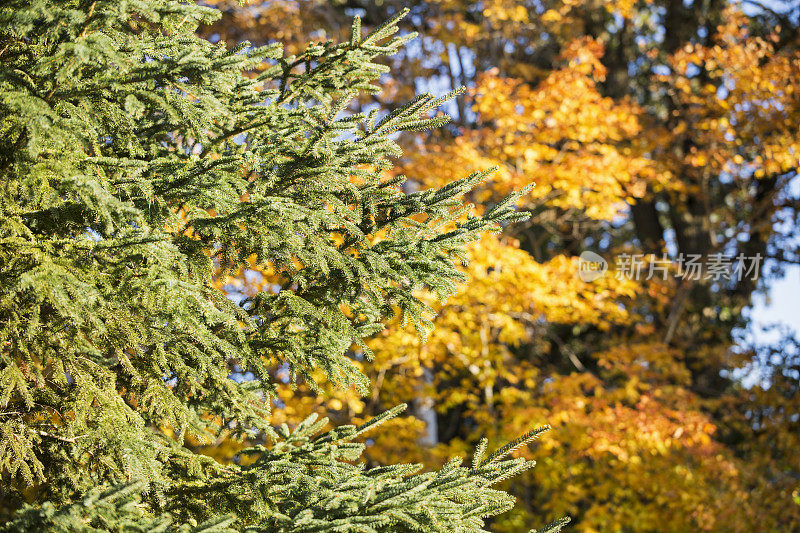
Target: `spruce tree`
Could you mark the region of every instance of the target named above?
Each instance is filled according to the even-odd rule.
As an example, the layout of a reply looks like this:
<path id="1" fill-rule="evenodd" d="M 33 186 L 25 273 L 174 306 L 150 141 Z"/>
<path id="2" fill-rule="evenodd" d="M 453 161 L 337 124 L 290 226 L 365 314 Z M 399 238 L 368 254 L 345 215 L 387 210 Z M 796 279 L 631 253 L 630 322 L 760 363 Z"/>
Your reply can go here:
<path id="1" fill-rule="evenodd" d="M 325 431 L 326 421 L 312 417 L 293 428 L 270 425 L 274 369 L 281 366 L 312 385 L 314 368 L 342 387 L 365 387 L 354 359 L 371 355 L 363 341 L 396 313 L 413 322 L 423 336 L 431 325 L 418 291 L 432 291 L 443 299 L 453 292 L 465 243 L 501 223 L 521 219 L 510 197 L 478 217 L 459 199 L 487 175 L 474 174 L 440 189 L 404 194 L 400 177 L 385 177 L 399 151 L 393 132 L 440 126 L 447 118 L 430 114 L 444 99 L 423 95 L 388 114 L 352 112 L 350 104 L 360 95 L 379 91 L 380 57 L 397 51 L 411 36 L 396 37 L 399 15 L 365 37 L 356 18 L 350 42 L 313 44 L 300 56 L 284 57 L 280 46 L 228 46 L 197 38 L 195 28 L 216 18 L 215 10 L 174 0 L 9 0 L 0 7 L 0 466 L 7 531 L 106 531 L 483 531 L 484 519 L 510 508 L 514 499 L 492 486 L 533 465 L 509 454 L 539 434 L 537 429 L 487 456 L 485 441 L 467 466 L 459 458 L 433 473 L 408 464 L 369 468 L 359 461 L 362 435 L 401 410 L 401 406 L 360 427 L 346 426 Z M 250 261 L 269 266 L 282 277 L 280 289 L 235 303 L 212 285 L 212 276 L 235 271 Z M 222 464 L 188 449 L 185 438 L 211 443 L 222 430 L 259 444 L 244 451 L 242 464 Z"/>

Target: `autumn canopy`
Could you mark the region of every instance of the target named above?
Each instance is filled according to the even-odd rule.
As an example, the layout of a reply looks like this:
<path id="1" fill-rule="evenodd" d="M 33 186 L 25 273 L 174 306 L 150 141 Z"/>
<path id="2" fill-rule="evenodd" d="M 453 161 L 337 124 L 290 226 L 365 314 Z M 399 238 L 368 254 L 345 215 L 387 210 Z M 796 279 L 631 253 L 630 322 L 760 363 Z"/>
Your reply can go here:
<path id="1" fill-rule="evenodd" d="M 0 516 L 4 530 L 337 531 L 521 532 L 541 527 L 589 532 L 800 531 L 800 330 L 758 331 L 754 307 L 778 280 L 796 277 L 800 256 L 800 8 L 791 2 L 520 0 L 334 0 L 78 1 L 33 0 L 0 6 Z"/>

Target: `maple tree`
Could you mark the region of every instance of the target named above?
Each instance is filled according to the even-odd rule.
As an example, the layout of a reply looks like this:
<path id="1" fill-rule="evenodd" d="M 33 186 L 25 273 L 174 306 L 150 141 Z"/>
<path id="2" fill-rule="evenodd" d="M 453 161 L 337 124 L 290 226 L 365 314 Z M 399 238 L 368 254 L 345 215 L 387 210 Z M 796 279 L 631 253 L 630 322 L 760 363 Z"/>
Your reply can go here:
<path id="1" fill-rule="evenodd" d="M 435 91 L 467 86 L 448 109 L 455 119 L 448 128 L 400 137 L 405 153 L 397 167 L 419 188 L 438 187 L 466 171 L 498 167 L 488 182 L 471 196 L 481 211 L 531 181 L 537 185 L 523 200 L 533 217 L 470 249 L 469 281 L 443 305 L 436 305 L 435 329 L 424 344 L 412 328 L 396 324 L 370 339 L 375 361 L 365 369 L 374 384 L 368 395 L 330 389 L 327 399 L 305 393 L 303 403 L 281 404 L 274 416 L 290 423 L 313 411 L 325 411 L 334 421 L 365 420 L 391 405 L 416 398 L 410 415 L 387 422 L 392 430 L 375 438 L 365 452 L 373 461 L 420 460 L 433 467 L 470 448 L 483 436 L 499 443 L 518 434 L 533 421 L 551 424 L 555 429 L 524 455 L 538 459 L 537 468 L 509 485 L 522 505 L 493 523 L 497 531 L 517 531 L 529 523 L 534 509 L 554 517 L 570 514 L 581 531 L 710 531 L 785 530 L 800 522 L 800 512 L 790 504 L 800 471 L 797 453 L 799 387 L 796 339 L 788 335 L 770 346 L 746 346 L 740 338 L 754 293 L 762 287 L 750 274 L 728 282 L 684 279 L 676 264 L 681 256 L 761 257 L 760 277 L 797 260 L 798 195 L 793 189 L 800 163 L 800 58 L 796 12 L 789 4 L 650 2 L 446 0 L 414 3 L 405 27 L 424 36 L 401 56 L 378 101 L 389 106 L 408 98 L 413 83 Z M 354 13 L 373 25 L 401 8 L 400 1 L 311 0 L 295 2 L 213 2 L 227 13 L 207 34 L 266 43 L 277 34 L 296 40 L 342 34 Z M 671 260 L 666 275 L 632 281 L 613 272 L 590 283 L 577 278 L 578 255 L 589 248 L 610 259 L 621 254 L 648 254 L 650 264 L 666 254 Z M 248 271 L 218 281 L 220 288 L 250 292 L 275 281 L 256 265 Z M 762 377 L 753 384 L 740 379 L 755 372 Z M 307 31 L 311 27 L 325 27 L 325 36 Z M 368 110 L 376 100 L 364 99 L 358 105 Z"/>

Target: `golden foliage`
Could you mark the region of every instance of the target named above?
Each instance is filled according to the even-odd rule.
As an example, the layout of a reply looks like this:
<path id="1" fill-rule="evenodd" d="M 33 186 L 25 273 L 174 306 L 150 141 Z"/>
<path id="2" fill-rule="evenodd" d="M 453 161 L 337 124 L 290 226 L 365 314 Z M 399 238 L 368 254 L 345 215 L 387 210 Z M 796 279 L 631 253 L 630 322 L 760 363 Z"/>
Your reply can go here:
<path id="1" fill-rule="evenodd" d="M 729 383 L 718 390 L 719 368 L 732 369 L 730 329 L 721 316 L 739 313 L 746 302 L 720 299 L 681 306 L 691 288 L 674 278 L 634 281 L 607 275 L 587 284 L 577 276 L 577 255 L 586 244 L 580 228 L 590 227 L 595 243 L 612 233 L 616 236 L 607 252 L 634 252 L 630 206 L 661 192 L 679 217 L 683 203 L 708 201 L 708 180 L 724 173 L 742 192 L 752 187 L 753 181 L 800 167 L 800 54 L 777 48 L 778 30 L 754 36 L 747 18 L 732 7 L 721 16 L 725 21 L 703 45 L 696 40 L 666 53 L 645 40 L 632 44 L 642 63 L 663 61 L 664 69 L 647 79 L 647 90 L 670 105 L 636 102 L 632 96 L 608 96 L 610 79 L 606 49 L 618 35 L 588 30 L 595 18 L 644 27 L 657 4 L 624 0 L 599 4 L 577 0 L 533 4 L 509 0 L 482 1 L 477 15 L 472 2 L 439 0 L 421 3 L 427 41 L 419 53 L 454 63 L 449 44 L 474 52 L 477 72 L 463 102 L 464 114 L 450 130 L 403 139 L 407 151 L 398 165 L 416 187 L 437 187 L 477 170 L 498 169 L 473 197 L 480 210 L 532 181 L 536 186 L 523 201 L 534 214 L 532 225 L 511 229 L 512 236 L 487 238 L 469 248 L 468 282 L 448 302 L 434 303 L 436 327 L 424 345 L 413 328 L 395 322 L 369 341 L 375 360 L 357 362 L 371 378 L 374 390 L 365 397 L 324 384 L 325 397 L 287 385 L 279 390 L 274 423 L 298 421 L 312 411 L 354 424 L 401 402 L 418 402 L 411 415 L 392 420 L 368 445 L 367 456 L 372 462 L 419 461 L 435 466 L 455 454 L 467 454 L 481 437 L 503 443 L 543 422 L 554 426 L 533 449 L 519 451 L 537 458 L 539 465 L 513 486 L 521 505 L 493 525 L 497 531 L 519 531 L 545 519 L 572 514 L 577 531 L 784 531 L 800 522 L 800 508 L 791 504 L 791 491 L 796 488 L 798 428 L 797 386 L 738 388 Z M 287 23 L 272 36 L 301 42 L 311 35 L 305 25 L 318 22 L 324 2 L 264 2 L 235 12 L 220 33 L 237 37 Z M 248 294 L 281 285 L 267 267 L 256 265 L 218 284 L 227 291 Z M 701 221 L 704 232 L 715 223 L 740 231 L 743 192 Z M 538 64 L 517 50 L 505 53 L 502 43 L 541 42 L 557 42 L 551 64 Z M 387 81 L 386 101 L 403 100 L 416 78 L 432 72 L 417 64 Z M 439 424 L 437 445 L 421 446 L 429 429 L 423 415 L 433 409 Z M 764 413 L 763 430 L 753 430 L 753 412 Z M 755 213 L 747 224 L 770 224 Z"/>

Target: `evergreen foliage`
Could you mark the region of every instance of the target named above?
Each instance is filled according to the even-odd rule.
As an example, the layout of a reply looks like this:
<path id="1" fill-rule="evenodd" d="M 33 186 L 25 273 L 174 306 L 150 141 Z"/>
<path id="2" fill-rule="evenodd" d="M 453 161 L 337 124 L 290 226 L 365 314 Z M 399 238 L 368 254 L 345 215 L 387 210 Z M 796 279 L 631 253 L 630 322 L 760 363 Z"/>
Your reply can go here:
<path id="1" fill-rule="evenodd" d="M 215 10 L 170 0 L 93 1 L 11 0 L 0 6 L 0 358 L 0 461 L 5 497 L 32 501 L 5 523 L 6 530 L 226 531 L 230 528 L 275 531 L 483 531 L 484 519 L 510 508 L 514 499 L 491 486 L 533 465 L 508 454 L 537 435 L 537 430 L 484 459 L 485 444 L 470 468 L 455 460 L 438 472 L 424 473 L 415 464 L 368 468 L 357 462 L 364 445 L 353 440 L 400 410 L 390 411 L 361 427 L 345 426 L 323 433 L 326 420 L 309 419 L 294 429 L 271 427 L 268 414 L 276 367 L 312 384 L 314 368 L 341 386 L 365 387 L 356 360 L 371 355 L 362 341 L 397 312 L 425 334 L 429 309 L 415 294 L 422 288 L 446 299 L 461 276 L 453 260 L 464 259 L 463 246 L 480 232 L 525 217 L 513 208 L 513 196 L 478 218 L 459 199 L 487 175 L 480 172 L 438 189 L 406 194 L 398 187 L 403 177 L 385 178 L 399 149 L 390 133 L 439 126 L 446 118 L 429 113 L 444 99 L 423 95 L 386 115 L 349 113 L 348 104 L 360 94 L 378 92 L 379 56 L 393 53 L 412 36 L 395 37 L 398 16 L 363 38 L 356 20 L 350 42 L 313 44 L 300 56 L 284 57 L 279 46 L 230 48 L 195 37 L 197 25 L 215 19 Z M 269 266 L 285 280 L 278 289 L 237 303 L 212 286 L 213 276 L 236 271 L 252 262 Z M 223 431 L 264 443 L 247 450 L 242 465 L 222 465 L 183 446 L 186 437 L 209 444 Z"/>

